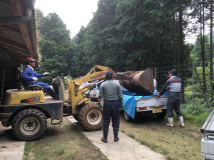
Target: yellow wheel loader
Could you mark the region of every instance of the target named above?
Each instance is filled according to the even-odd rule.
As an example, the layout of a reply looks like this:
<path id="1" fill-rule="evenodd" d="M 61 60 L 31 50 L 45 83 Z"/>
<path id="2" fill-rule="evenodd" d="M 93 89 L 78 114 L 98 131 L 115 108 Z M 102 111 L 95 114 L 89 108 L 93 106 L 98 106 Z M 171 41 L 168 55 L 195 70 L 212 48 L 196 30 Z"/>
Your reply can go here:
<path id="1" fill-rule="evenodd" d="M 53 88 L 55 93 L 59 95 L 59 100 L 54 100 L 50 97 L 45 97 L 41 86 L 32 86 L 27 84 L 25 80 L 21 78 L 21 71 L 19 70 L 20 78 L 24 89 L 15 89 L 7 90 L 1 103 L 0 108 L 0 120 L 3 126 L 12 126 L 13 134 L 20 140 L 25 140 L 30 141 L 35 140 L 41 137 L 44 133 L 47 127 L 47 118 L 51 118 L 51 124 L 59 124 L 63 119 L 63 109 L 64 111 L 64 115 L 73 115 L 74 118 L 81 123 L 83 127 L 87 130 L 92 131 L 98 130 L 102 128 L 102 112 L 103 112 L 102 108 L 99 108 L 97 102 L 90 102 L 84 94 L 84 92 L 96 86 L 88 85 L 80 88 L 81 84 L 89 81 L 100 80 L 105 79 L 105 73 L 109 70 L 113 72 L 114 76 L 116 76 L 112 69 L 107 67 L 96 65 L 90 72 L 83 77 L 74 79 L 74 80 L 68 82 L 68 99 L 65 99 L 64 86 L 62 79 L 58 76 L 52 79 L 51 74 L 49 77 L 52 81 Z M 58 120 L 58 123 L 53 123 L 52 120 Z"/>
<path id="2" fill-rule="evenodd" d="M 51 118 L 51 125 L 53 120 L 60 120 L 57 124 L 63 121 L 63 102 L 60 100 L 54 100 L 48 97 L 45 98 L 43 91 L 41 86 L 27 85 L 26 80 L 21 78 L 21 72 L 19 69 L 19 76 L 24 89 L 18 88 L 20 89 L 12 89 L 8 90 L 4 93 L 4 97 L 0 104 L 0 120 L 5 127 L 12 126 L 12 130 L 16 138 L 20 140 L 24 140 L 29 141 L 35 140 L 41 137 L 44 133 L 47 127 L 47 118 Z"/>

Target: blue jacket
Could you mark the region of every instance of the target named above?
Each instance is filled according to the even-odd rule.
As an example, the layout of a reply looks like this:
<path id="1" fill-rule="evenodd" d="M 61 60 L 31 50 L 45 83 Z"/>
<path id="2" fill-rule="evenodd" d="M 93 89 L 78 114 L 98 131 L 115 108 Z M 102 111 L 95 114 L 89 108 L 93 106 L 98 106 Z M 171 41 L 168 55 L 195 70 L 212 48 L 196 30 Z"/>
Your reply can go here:
<path id="1" fill-rule="evenodd" d="M 40 78 L 43 77 L 43 74 L 38 74 L 33 70 L 29 67 L 27 66 L 22 74 L 22 76 L 21 77 L 27 80 L 27 84 L 30 85 L 37 85 L 35 81 L 32 80 L 33 76 L 34 77 Z"/>

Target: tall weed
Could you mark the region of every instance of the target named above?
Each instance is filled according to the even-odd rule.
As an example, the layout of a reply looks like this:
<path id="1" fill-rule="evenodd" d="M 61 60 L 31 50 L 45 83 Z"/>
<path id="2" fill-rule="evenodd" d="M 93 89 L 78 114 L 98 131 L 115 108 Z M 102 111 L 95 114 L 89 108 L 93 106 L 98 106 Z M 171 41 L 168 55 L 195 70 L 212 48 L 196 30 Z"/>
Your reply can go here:
<path id="1" fill-rule="evenodd" d="M 211 107 L 208 108 L 206 103 L 202 104 L 195 104 L 194 106 L 190 104 L 183 104 L 181 105 L 181 109 L 183 113 L 184 118 L 192 121 L 194 124 L 199 125 L 203 125 L 203 124 L 206 120 L 213 108 Z"/>

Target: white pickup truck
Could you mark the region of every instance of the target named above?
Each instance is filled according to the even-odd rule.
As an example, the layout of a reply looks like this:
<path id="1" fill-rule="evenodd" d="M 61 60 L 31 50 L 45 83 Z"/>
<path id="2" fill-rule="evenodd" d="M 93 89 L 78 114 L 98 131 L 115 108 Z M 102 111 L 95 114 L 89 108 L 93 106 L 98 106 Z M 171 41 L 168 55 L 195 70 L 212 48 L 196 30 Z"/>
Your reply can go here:
<path id="1" fill-rule="evenodd" d="M 204 159 L 205 160 L 213 160 L 214 158 L 214 108 L 203 125 L 201 129 L 201 132 L 203 135 L 201 142 L 201 155 Z"/>
<path id="2" fill-rule="evenodd" d="M 156 96 L 142 96 L 142 98 L 138 99 L 136 99 L 135 114 L 137 116 L 157 116 L 160 118 L 164 118 L 166 114 L 167 106 L 167 94 L 163 95 L 159 98 L 155 95 Z M 99 92 L 98 85 L 96 88 L 90 91 L 87 91 L 85 94 L 89 97 L 90 101 L 94 101 L 97 102 L 98 100 Z M 129 122 L 133 121 L 134 119 L 128 115 L 126 111 L 124 111 L 124 119 Z M 154 78 L 154 90 L 156 93 L 156 89 L 157 83 L 155 79 Z M 124 91 L 128 91 L 122 86 L 121 85 L 121 90 Z M 120 82 L 117 80 L 113 80 L 118 83 Z"/>
<path id="3" fill-rule="evenodd" d="M 136 99 L 135 116 L 135 117 L 138 116 L 142 117 L 143 116 L 156 116 L 160 118 L 164 118 L 166 114 L 167 106 L 167 95 L 163 95 L 159 98 L 156 96 L 150 96 L 152 97 L 146 96 L 142 96 L 142 98 L 138 99 Z M 134 120 L 131 116 L 130 117 L 124 109 L 124 119 L 129 122 L 133 121 Z"/>

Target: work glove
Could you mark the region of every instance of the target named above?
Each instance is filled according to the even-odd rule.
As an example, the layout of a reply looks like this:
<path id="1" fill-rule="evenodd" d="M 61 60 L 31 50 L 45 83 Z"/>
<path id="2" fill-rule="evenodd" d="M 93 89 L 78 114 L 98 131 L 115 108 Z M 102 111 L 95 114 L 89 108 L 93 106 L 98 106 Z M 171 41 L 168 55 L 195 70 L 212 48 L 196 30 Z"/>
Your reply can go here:
<path id="1" fill-rule="evenodd" d="M 124 109 L 124 107 L 123 103 L 121 103 L 122 109 Z"/>
<path id="2" fill-rule="evenodd" d="M 43 76 L 47 76 L 51 73 L 46 72 L 45 73 L 44 71 Z"/>
<path id="3" fill-rule="evenodd" d="M 37 77 L 33 77 L 32 80 L 37 81 L 38 81 L 38 78 Z"/>
<path id="4" fill-rule="evenodd" d="M 98 107 L 101 108 L 103 108 L 101 104 L 99 103 L 98 102 Z"/>
<path id="5" fill-rule="evenodd" d="M 158 96 L 159 99 L 161 95 L 160 96 L 160 92 L 157 96 Z"/>

